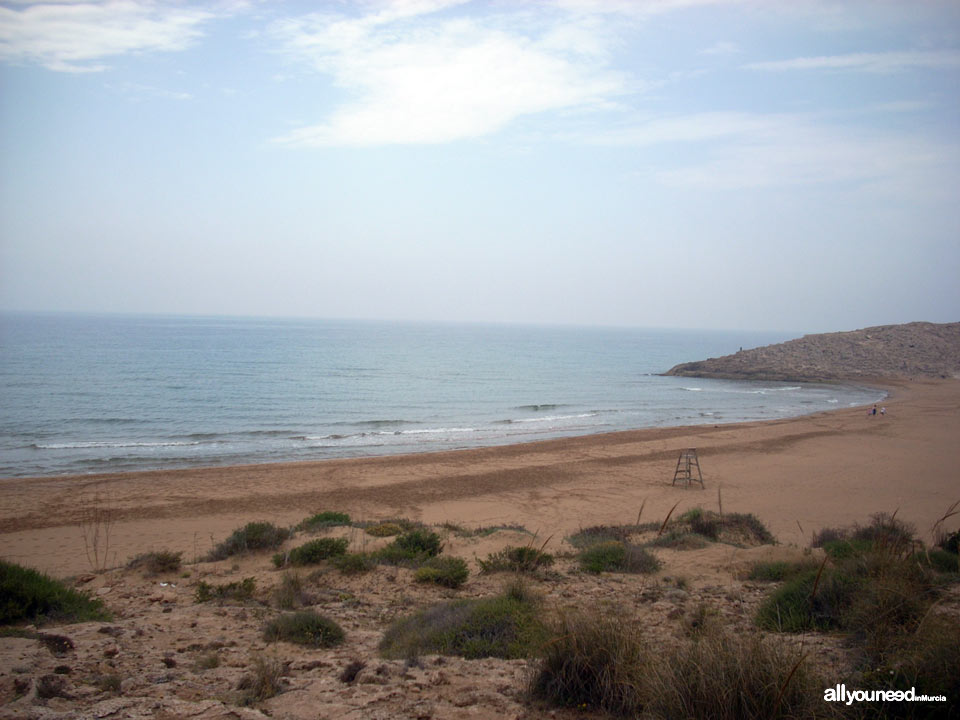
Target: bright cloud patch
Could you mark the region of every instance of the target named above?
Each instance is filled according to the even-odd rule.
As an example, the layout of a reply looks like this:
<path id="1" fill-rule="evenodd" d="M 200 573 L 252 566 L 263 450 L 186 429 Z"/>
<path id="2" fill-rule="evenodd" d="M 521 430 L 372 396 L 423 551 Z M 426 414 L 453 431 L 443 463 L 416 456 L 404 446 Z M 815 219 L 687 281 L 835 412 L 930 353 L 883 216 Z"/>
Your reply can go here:
<path id="1" fill-rule="evenodd" d="M 137 51 L 180 51 L 201 34 L 200 25 L 213 17 L 212 13 L 191 7 L 124 0 L 106 2 L 76 3 L 71 2 L 30 4 L 20 9 L 0 6 L 0 59 L 17 62 L 35 62 L 51 70 L 73 72 L 94 72 L 106 69 L 103 59 Z"/>
<path id="2" fill-rule="evenodd" d="M 602 45 L 583 31 L 558 22 L 544 30 L 541 24 L 534 33 L 515 18 L 454 18 L 410 12 L 379 14 L 356 19 L 316 15 L 275 25 L 274 34 L 282 40 L 285 50 L 327 75 L 355 96 L 322 123 L 296 130 L 277 141 L 298 146 L 413 144 L 440 143 L 493 133 L 519 117 L 550 110 L 592 107 L 623 90 L 624 78 L 608 69 Z"/>
<path id="3" fill-rule="evenodd" d="M 746 69 L 771 71 L 822 70 L 874 72 L 886 73 L 919 68 L 932 68 L 947 69 L 960 67 L 960 52 L 952 51 L 908 51 L 904 52 L 856 53 L 828 56 L 803 57 L 780 61 L 757 62 L 745 65 Z"/>

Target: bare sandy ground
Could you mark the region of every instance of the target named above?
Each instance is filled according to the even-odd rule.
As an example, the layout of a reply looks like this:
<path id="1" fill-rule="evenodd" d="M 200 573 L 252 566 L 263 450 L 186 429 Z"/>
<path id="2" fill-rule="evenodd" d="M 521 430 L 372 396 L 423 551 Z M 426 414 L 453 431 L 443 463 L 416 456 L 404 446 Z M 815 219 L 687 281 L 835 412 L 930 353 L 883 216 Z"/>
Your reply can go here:
<path id="1" fill-rule="evenodd" d="M 1 480 L 0 537 L 2 557 L 63 577 L 91 570 L 80 526 L 84 511 L 106 509 L 113 516 L 107 565 L 116 566 L 141 553 L 157 549 L 182 550 L 185 560 L 197 559 L 243 523 L 262 519 L 289 526 L 320 510 L 345 511 L 357 520 L 404 516 L 430 523 L 452 522 L 469 527 L 516 524 L 558 539 L 580 526 L 634 522 L 643 504 L 643 521 L 661 519 L 678 502 L 677 513 L 696 505 L 757 514 L 783 544 L 805 545 L 816 529 L 865 521 L 871 512 L 895 511 L 929 541 L 929 528 L 960 495 L 960 380 L 887 382 L 886 416 L 869 416 L 864 408 L 846 409 L 783 421 L 643 430 L 494 448 L 379 458 L 70 477 Z M 697 447 L 707 489 L 670 485 L 680 449 Z"/>

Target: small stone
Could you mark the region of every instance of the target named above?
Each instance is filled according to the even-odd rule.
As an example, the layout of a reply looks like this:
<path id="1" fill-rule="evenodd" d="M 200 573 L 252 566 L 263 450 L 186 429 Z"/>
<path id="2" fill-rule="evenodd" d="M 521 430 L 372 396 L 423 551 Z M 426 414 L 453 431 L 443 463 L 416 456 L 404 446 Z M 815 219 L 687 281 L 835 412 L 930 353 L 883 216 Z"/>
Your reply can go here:
<path id="1" fill-rule="evenodd" d="M 104 657 L 111 658 L 116 657 L 119 653 L 119 648 L 116 646 L 111 646 L 104 649 L 103 653 Z"/>

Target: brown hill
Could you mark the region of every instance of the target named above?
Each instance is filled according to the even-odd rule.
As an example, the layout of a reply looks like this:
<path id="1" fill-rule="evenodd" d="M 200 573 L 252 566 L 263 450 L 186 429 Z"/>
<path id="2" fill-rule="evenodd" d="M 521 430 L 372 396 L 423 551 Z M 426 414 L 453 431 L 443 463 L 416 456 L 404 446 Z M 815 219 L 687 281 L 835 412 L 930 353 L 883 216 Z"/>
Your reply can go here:
<path id="1" fill-rule="evenodd" d="M 780 344 L 741 351 L 732 355 L 676 365 L 665 375 L 712 378 L 787 381 L 823 381 L 880 378 L 939 378 L 960 377 L 960 323 L 935 324 L 926 322 L 915 322 L 907 324 L 880 326 L 847 332 L 810 335 Z"/>

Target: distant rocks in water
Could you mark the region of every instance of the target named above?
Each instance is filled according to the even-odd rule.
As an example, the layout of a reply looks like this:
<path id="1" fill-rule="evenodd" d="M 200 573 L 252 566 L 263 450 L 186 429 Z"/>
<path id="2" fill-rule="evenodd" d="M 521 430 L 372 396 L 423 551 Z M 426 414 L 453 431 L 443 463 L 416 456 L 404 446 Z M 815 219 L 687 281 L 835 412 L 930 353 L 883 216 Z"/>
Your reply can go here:
<path id="1" fill-rule="evenodd" d="M 909 324 L 879 326 L 854 331 L 811 335 L 779 344 L 741 351 L 732 355 L 677 365 L 664 374 L 671 376 L 778 381 L 799 381 L 812 382 L 885 378 L 941 378 L 960 377 L 960 322 L 939 324 L 914 322 Z"/>

